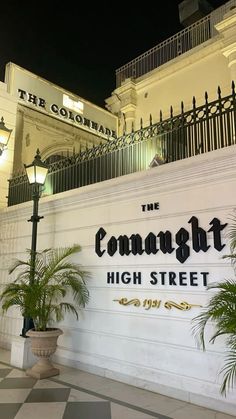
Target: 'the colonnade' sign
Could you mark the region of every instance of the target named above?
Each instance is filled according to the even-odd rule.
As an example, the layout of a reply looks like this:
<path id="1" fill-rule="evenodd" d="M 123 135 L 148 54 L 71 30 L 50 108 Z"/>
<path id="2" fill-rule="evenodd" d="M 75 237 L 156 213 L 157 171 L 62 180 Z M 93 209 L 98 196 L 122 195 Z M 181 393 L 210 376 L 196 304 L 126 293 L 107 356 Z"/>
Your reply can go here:
<path id="1" fill-rule="evenodd" d="M 87 128 L 109 138 L 109 137 L 116 138 L 116 132 L 108 128 L 77 113 L 74 113 L 70 110 L 65 107 L 60 107 L 54 103 L 49 105 L 49 110 L 52 114 L 70 122 L 74 123 Z M 46 104 L 47 106 L 46 100 L 22 89 L 18 89 L 19 99 L 23 100 L 47 111 Z"/>

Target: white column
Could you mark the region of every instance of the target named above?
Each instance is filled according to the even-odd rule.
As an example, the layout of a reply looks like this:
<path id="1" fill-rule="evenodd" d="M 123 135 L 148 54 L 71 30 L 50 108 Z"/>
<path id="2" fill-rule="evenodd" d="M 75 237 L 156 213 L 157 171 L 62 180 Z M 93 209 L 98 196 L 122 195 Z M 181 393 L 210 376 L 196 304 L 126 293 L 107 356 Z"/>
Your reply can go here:
<path id="1" fill-rule="evenodd" d="M 117 114 L 119 117 L 119 130 L 118 135 L 123 135 L 124 131 L 128 133 L 132 131 L 132 126 L 134 125 L 135 121 L 136 114 L 137 100 L 136 85 L 133 79 L 129 78 L 122 83 L 122 85 L 113 92 L 111 97 L 106 100 L 107 105 L 106 106 L 111 112 Z"/>
<path id="2" fill-rule="evenodd" d="M 222 52 L 224 56 L 228 59 L 228 68 L 229 66 L 231 80 L 236 81 L 236 24 L 236 6 L 228 12 L 224 16 L 222 21 L 215 25 L 215 27 L 222 36 Z"/>

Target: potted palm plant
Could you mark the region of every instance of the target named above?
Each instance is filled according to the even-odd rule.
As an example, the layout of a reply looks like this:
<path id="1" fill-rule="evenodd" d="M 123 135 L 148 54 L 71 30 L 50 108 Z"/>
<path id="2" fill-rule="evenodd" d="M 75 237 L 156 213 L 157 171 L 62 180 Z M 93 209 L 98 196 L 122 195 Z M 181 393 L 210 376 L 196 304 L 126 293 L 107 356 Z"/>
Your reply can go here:
<path id="1" fill-rule="evenodd" d="M 38 362 L 31 368 L 27 370 L 27 374 L 39 379 L 48 377 L 59 374 L 59 370 L 51 364 L 50 357 L 56 350 L 58 336 L 62 334 L 62 330 L 52 326 L 54 321 L 58 322 L 62 320 L 67 312 L 73 314 L 78 320 L 78 311 L 88 303 L 89 295 L 86 280 L 90 275 L 81 269 L 80 265 L 69 260 L 71 256 L 79 252 L 82 248 L 76 244 L 70 247 L 51 249 L 47 249 L 41 252 L 36 252 L 32 262 L 31 252 L 29 251 L 29 258 L 26 262 L 17 259 L 9 269 L 10 274 L 17 272 L 18 275 L 14 281 L 6 285 L 0 295 L 0 299 L 3 311 L 7 311 L 11 306 L 18 306 L 24 318 L 29 318 L 33 320 L 34 328 L 30 330 L 25 334 L 31 338 L 31 345 L 32 351 L 38 358 Z M 32 281 L 32 268 L 34 273 Z"/>
<path id="2" fill-rule="evenodd" d="M 236 280 L 235 278 L 224 280 L 218 283 L 213 283 L 208 286 L 208 290 L 217 290 L 210 299 L 207 305 L 203 309 L 201 313 L 192 320 L 193 324 L 192 330 L 195 337 L 204 351 L 206 349 L 205 342 L 205 333 L 206 327 L 209 321 L 212 321 L 215 328 L 213 335 L 210 338 L 209 342 L 214 343 L 217 338 L 221 336 L 225 337 L 225 342 L 228 349 L 225 359 L 225 362 L 220 372 L 223 376 L 222 382 L 220 390 L 222 394 L 226 396 L 227 390 L 234 387 L 236 383 Z M 235 273 L 236 261 L 236 217 L 233 217 L 233 222 L 229 230 L 230 248 L 231 253 L 228 255 L 224 255 L 223 258 L 229 259 L 232 263 Z"/>

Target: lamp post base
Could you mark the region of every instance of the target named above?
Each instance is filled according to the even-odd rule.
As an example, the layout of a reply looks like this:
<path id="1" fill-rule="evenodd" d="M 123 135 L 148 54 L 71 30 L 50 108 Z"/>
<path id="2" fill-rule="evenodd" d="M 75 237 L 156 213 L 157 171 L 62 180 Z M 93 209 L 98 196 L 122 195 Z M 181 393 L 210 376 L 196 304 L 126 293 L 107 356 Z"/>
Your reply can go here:
<path id="1" fill-rule="evenodd" d="M 29 338 L 28 337 L 26 334 L 27 331 L 34 328 L 34 324 L 32 319 L 30 318 L 24 318 L 23 322 L 23 326 L 21 335 L 19 335 L 25 338 Z"/>

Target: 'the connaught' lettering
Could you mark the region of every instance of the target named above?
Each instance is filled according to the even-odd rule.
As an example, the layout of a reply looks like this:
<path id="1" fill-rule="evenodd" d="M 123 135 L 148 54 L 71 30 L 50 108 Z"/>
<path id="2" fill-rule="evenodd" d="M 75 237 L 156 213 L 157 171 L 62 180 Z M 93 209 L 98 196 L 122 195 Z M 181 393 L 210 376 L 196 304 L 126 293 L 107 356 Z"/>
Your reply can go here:
<path id="1" fill-rule="evenodd" d="M 107 242 L 106 247 L 102 246 L 102 242 L 107 233 L 103 227 L 98 230 L 95 237 L 95 252 L 101 258 L 105 252 L 112 257 L 117 252 L 122 256 L 132 254 L 132 255 L 155 254 L 159 251 L 165 254 L 167 253 L 171 253 L 175 250 L 177 260 L 183 264 L 188 258 L 190 254 L 190 246 L 187 242 L 192 238 L 191 242 L 192 248 L 197 253 L 201 251 L 207 252 L 210 247 L 207 242 L 207 232 L 212 234 L 213 246 L 219 252 L 224 248 L 225 244 L 222 244 L 221 235 L 221 231 L 226 227 L 227 223 L 222 224 L 218 218 L 213 218 L 209 223 L 210 227 L 206 232 L 203 228 L 199 227 L 198 220 L 195 216 L 192 216 L 188 222 L 191 226 L 191 238 L 189 233 L 185 228 L 181 227 L 175 235 L 175 243 L 177 244 L 177 248 L 173 247 L 172 242 L 172 234 L 169 230 L 161 231 L 157 234 L 151 232 L 143 239 L 139 233 L 132 234 L 129 238 L 127 235 L 111 236 Z"/>

